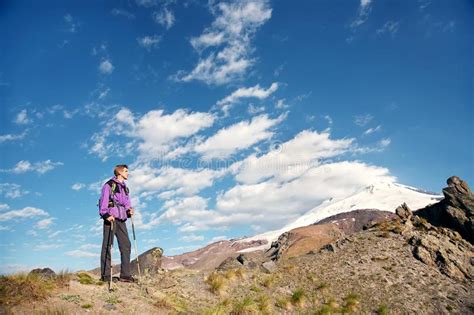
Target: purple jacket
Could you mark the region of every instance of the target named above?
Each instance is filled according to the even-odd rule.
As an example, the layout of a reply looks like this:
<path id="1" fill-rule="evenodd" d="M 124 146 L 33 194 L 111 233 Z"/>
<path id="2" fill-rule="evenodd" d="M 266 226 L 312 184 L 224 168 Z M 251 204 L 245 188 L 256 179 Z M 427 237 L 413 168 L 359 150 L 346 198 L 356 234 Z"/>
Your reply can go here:
<path id="1" fill-rule="evenodd" d="M 127 210 L 131 208 L 131 204 L 129 196 L 126 193 L 126 186 L 125 182 L 122 183 L 118 181 L 116 177 L 111 178 L 116 184 L 120 192 L 114 194 L 111 191 L 111 186 L 107 183 L 104 184 L 101 195 L 99 205 L 100 210 L 99 211 L 100 216 L 105 219 L 112 215 L 117 219 L 126 220 L 127 218 Z M 113 194 L 113 198 L 115 205 L 114 207 L 109 207 L 109 197 L 111 193 Z"/>

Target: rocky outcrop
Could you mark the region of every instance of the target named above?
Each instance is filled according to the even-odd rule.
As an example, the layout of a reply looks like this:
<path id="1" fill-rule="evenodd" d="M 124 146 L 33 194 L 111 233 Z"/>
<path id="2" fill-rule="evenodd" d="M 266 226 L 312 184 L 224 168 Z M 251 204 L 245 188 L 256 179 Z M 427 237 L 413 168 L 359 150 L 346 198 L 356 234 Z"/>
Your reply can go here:
<path id="1" fill-rule="evenodd" d="M 330 243 L 338 239 L 344 235 L 337 226 L 333 224 L 322 224 L 320 225 L 313 225 L 297 228 L 281 234 L 277 241 L 274 241 L 271 246 L 266 252 L 267 257 L 272 260 L 279 260 L 283 255 L 287 257 L 292 257 L 306 254 L 311 251 L 319 250 L 325 245 Z"/>
<path id="2" fill-rule="evenodd" d="M 29 274 L 32 275 L 36 275 L 40 276 L 44 278 L 51 278 L 56 276 L 56 274 L 52 269 L 48 268 L 39 268 L 31 270 Z"/>
<path id="3" fill-rule="evenodd" d="M 465 239 L 474 244 L 474 197 L 467 183 L 455 175 L 447 180 L 448 187 L 443 189 L 444 199 L 438 203 L 426 207 L 415 212 L 417 216 L 425 218 L 427 221 L 436 226 L 450 228 L 460 233 Z"/>
<path id="4" fill-rule="evenodd" d="M 462 238 L 458 232 L 448 228 L 434 226 L 424 218 L 414 215 L 407 205 L 404 204 L 395 210 L 400 219 L 381 225 L 383 230 L 388 230 L 392 232 L 398 232 L 404 236 L 407 241 L 412 247 L 412 252 L 414 257 L 427 265 L 438 268 L 440 272 L 451 278 L 459 280 L 474 279 L 474 246 Z"/>
<path id="5" fill-rule="evenodd" d="M 163 249 L 159 247 L 155 247 L 139 255 L 138 266 L 139 264 L 141 274 L 144 275 L 150 274 L 152 275 L 158 273 L 162 268 L 162 263 Z M 138 274 L 137 260 L 135 258 L 131 263 L 131 269 L 132 275 L 137 276 Z"/>

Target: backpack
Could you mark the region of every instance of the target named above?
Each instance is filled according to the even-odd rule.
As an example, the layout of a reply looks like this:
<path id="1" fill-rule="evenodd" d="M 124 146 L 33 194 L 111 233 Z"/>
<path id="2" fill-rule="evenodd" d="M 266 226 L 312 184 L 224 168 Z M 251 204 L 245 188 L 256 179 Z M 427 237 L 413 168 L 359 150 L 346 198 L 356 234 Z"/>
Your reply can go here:
<path id="1" fill-rule="evenodd" d="M 110 186 L 111 188 L 111 192 L 109 195 L 109 200 L 108 207 L 113 207 L 115 206 L 115 202 L 112 196 L 120 192 L 120 188 L 119 187 L 115 181 L 111 179 L 106 184 Z M 125 187 L 125 192 L 127 196 L 129 195 L 129 191 L 128 187 Z M 98 206 L 100 211 L 100 197 L 99 199 Z"/>

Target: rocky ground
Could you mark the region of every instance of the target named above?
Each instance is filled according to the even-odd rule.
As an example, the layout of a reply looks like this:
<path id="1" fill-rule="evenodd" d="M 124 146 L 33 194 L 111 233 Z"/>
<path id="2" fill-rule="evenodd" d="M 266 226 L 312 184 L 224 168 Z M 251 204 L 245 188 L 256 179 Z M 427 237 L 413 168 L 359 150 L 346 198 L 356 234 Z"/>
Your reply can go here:
<path id="1" fill-rule="evenodd" d="M 452 180 L 445 201 L 413 213 L 405 204 L 396 209 L 396 215 L 370 210 L 361 210 L 338 215 L 317 224 L 284 232 L 268 251 L 233 255 L 223 261 L 214 270 L 196 270 L 185 268 L 167 271 L 159 268 L 161 252 L 154 249 L 149 251 L 147 271 L 140 284 L 113 283 L 113 291 L 109 292 L 107 285 L 98 281 L 94 273 L 82 272 L 53 278 L 49 272 L 37 271 L 45 277 L 0 277 L 0 314 L 74 314 L 78 313 L 105 314 L 110 313 L 137 314 L 387 314 L 474 314 L 474 246 L 468 241 L 472 235 L 472 204 L 474 197 L 468 188 L 459 192 Z M 439 219 L 449 215 L 450 222 L 444 220 Z"/>
<path id="2" fill-rule="evenodd" d="M 143 279 L 142 285 L 135 284 L 115 283 L 113 292 L 108 292 L 107 285 L 81 284 L 78 276 L 70 281 L 69 287 L 55 290 L 48 299 L 34 302 L 27 301 L 11 307 L 3 306 L 3 313 L 28 314 L 34 313 L 47 314 L 67 314 L 88 312 L 95 314 L 114 312 L 129 314 L 158 314 L 181 313 L 204 314 L 255 314 L 259 313 L 310 314 L 333 314 L 344 313 L 367 314 L 402 314 L 406 313 L 427 314 L 474 314 L 473 280 L 466 277 L 459 279 L 448 276 L 435 265 L 428 265 L 413 256 L 414 246 L 409 243 L 410 238 L 400 228 L 406 226 L 398 221 L 388 224 L 382 224 L 341 239 L 323 249 L 300 256 L 283 258 L 276 262 L 274 272 L 268 273 L 258 267 L 252 268 L 244 267 L 211 272 L 185 270 L 163 271 Z M 413 234 L 419 232 L 415 226 Z"/>

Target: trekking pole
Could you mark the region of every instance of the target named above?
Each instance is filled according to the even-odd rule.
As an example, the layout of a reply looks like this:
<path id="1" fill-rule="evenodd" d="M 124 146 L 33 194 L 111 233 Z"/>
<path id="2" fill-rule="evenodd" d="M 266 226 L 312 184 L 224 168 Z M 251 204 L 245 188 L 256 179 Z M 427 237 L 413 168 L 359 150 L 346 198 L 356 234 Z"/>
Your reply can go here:
<path id="1" fill-rule="evenodd" d="M 141 285 L 141 273 L 139 265 L 139 259 L 138 254 L 137 243 L 136 239 L 134 226 L 133 217 L 129 218 L 131 219 L 132 229 L 134 241 L 135 246 L 136 258 L 137 262 L 137 266 L 139 278 L 139 282 Z"/>
<path id="2" fill-rule="evenodd" d="M 113 247 L 113 240 L 114 234 L 113 230 L 114 226 L 114 222 L 113 221 L 109 221 L 111 222 L 111 233 L 112 233 L 110 249 L 110 273 L 109 288 L 109 292 L 113 291 L 112 290 L 112 283 L 113 265 L 112 255 Z"/>

